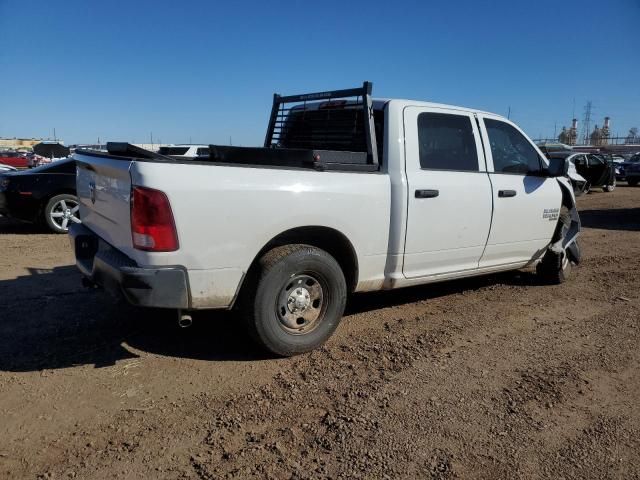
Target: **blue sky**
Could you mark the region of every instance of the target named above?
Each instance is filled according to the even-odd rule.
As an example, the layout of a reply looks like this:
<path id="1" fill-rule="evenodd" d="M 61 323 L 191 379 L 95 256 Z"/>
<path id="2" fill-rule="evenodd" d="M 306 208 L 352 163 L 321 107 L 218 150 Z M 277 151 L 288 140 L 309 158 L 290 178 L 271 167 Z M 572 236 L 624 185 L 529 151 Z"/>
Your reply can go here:
<path id="1" fill-rule="evenodd" d="M 581 120 L 586 100 L 593 100 L 595 123 L 601 124 L 605 114 L 612 117 L 612 131 L 625 135 L 630 127 L 640 125 L 640 0 L 582 1 L 367 1 L 316 2 L 300 1 L 243 2 L 138 0 L 62 1 L 0 0 L 0 119 L 0 137 L 49 137 L 55 133 L 67 143 L 87 143 L 100 139 L 148 142 L 152 131 L 155 142 L 229 143 L 254 146 L 263 142 L 273 91 L 287 94 L 356 86 L 366 79 L 374 82 L 374 96 L 409 98 L 473 107 L 506 115 L 511 106 L 511 117 L 533 137 L 553 135 L 554 126 L 569 125 L 575 99 L 575 115 Z"/>

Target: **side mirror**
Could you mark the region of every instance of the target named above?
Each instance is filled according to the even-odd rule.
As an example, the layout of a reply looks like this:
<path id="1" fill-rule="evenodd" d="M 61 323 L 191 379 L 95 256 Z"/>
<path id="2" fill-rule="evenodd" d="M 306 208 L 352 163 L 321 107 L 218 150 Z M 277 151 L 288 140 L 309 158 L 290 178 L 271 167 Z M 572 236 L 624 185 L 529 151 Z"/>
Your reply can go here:
<path id="1" fill-rule="evenodd" d="M 549 177 L 562 177 L 568 175 L 569 167 L 569 160 L 562 158 L 551 158 L 549 161 L 549 165 L 547 170 Z"/>

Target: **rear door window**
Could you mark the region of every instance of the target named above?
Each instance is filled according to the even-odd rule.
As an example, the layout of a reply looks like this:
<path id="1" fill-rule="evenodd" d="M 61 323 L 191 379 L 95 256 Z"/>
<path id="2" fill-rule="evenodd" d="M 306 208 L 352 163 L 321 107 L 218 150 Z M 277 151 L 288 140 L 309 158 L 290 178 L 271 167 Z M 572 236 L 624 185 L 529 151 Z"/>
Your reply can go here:
<path id="1" fill-rule="evenodd" d="M 422 169 L 434 170 L 479 171 L 478 158 L 471 120 L 468 116 L 426 112 L 418 115 L 418 133 L 420 165 Z"/>
<path id="2" fill-rule="evenodd" d="M 588 155 L 588 162 L 589 166 L 600 166 L 604 164 L 604 161 L 598 157 L 594 155 Z"/>
<path id="3" fill-rule="evenodd" d="M 495 173 L 526 174 L 539 172 L 541 168 L 541 160 L 539 155 L 531 143 L 516 129 L 512 126 L 504 122 L 491 119 L 484 119 L 492 154 L 494 170 Z"/>

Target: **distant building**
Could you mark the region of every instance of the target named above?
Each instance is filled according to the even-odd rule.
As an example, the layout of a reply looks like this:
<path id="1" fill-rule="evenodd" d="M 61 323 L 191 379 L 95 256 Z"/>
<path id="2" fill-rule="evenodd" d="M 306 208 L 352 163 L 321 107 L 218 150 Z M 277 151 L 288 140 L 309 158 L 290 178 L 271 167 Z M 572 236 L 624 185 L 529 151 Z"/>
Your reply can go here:
<path id="1" fill-rule="evenodd" d="M 568 145 L 575 145 L 577 138 L 577 119 L 574 118 L 572 121 L 572 125 L 570 129 L 567 130 L 566 127 L 563 126 L 559 136 L 558 136 L 557 140 L 561 143 Z"/>
<path id="2" fill-rule="evenodd" d="M 39 139 L 33 138 L 28 139 L 24 138 L 0 138 L 0 148 L 3 149 L 32 149 L 34 145 L 40 143 L 44 140 L 40 138 Z M 64 144 L 64 142 L 58 139 L 58 143 Z"/>

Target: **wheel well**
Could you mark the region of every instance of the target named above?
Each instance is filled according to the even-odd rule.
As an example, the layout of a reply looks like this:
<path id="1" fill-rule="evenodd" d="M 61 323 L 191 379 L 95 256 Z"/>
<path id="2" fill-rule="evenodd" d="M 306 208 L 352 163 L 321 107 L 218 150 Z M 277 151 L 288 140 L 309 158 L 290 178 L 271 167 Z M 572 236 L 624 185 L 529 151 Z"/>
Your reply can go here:
<path id="1" fill-rule="evenodd" d="M 252 262 L 249 272 L 255 271 L 256 266 L 260 258 L 266 253 L 276 247 L 293 244 L 304 244 L 313 246 L 322 249 L 334 257 L 340 266 L 344 274 L 348 290 L 354 291 L 358 280 L 358 263 L 356 253 L 350 241 L 343 234 L 336 230 L 328 227 L 312 226 L 294 228 L 278 235 L 268 242 L 260 251 Z"/>
<path id="2" fill-rule="evenodd" d="M 48 202 L 54 197 L 58 195 L 65 194 L 69 194 L 77 197 L 76 191 L 72 189 L 61 189 L 45 195 L 41 198 L 39 212 L 39 216 L 43 214 Z"/>

